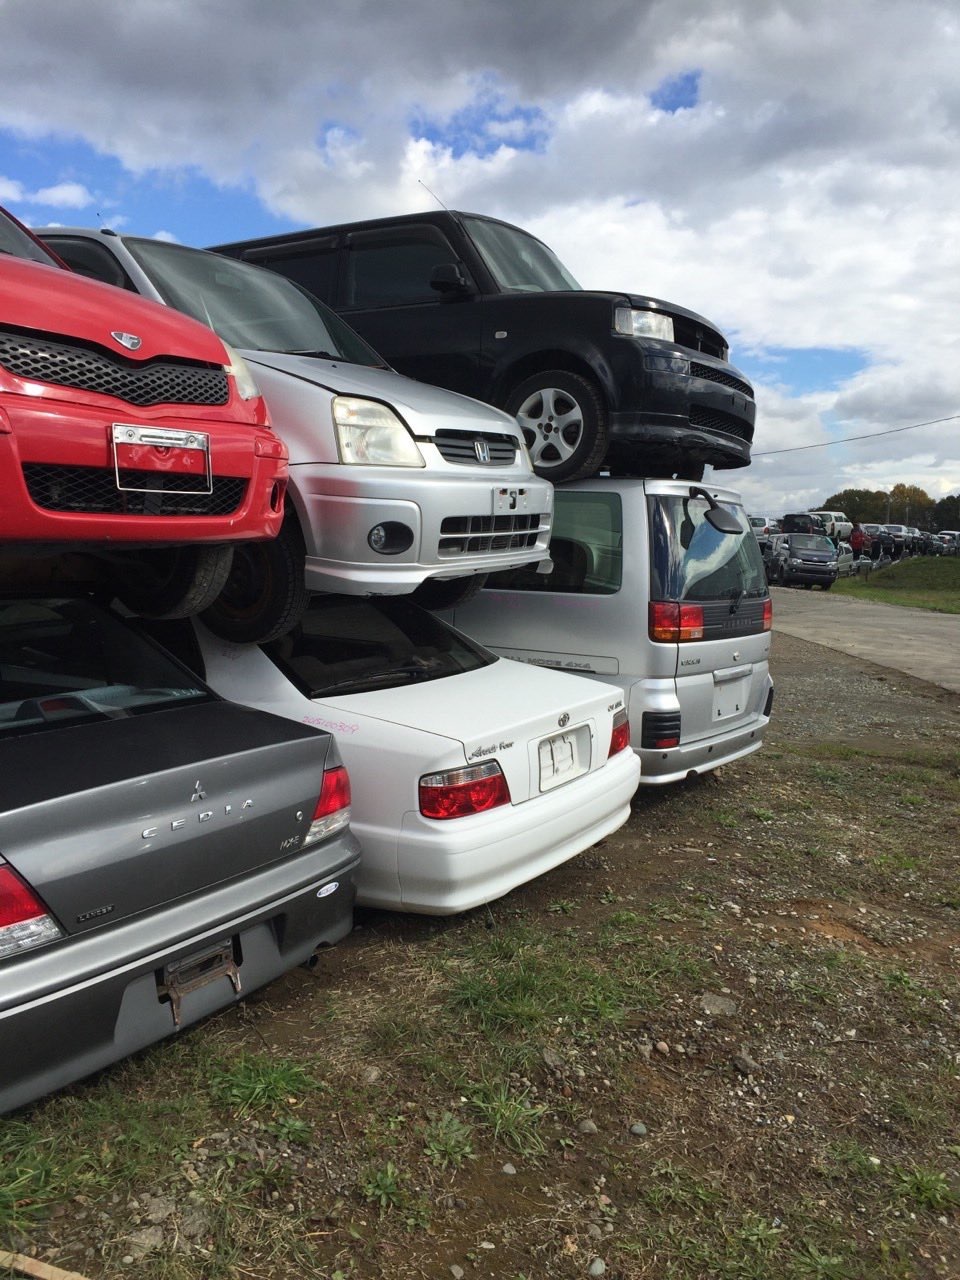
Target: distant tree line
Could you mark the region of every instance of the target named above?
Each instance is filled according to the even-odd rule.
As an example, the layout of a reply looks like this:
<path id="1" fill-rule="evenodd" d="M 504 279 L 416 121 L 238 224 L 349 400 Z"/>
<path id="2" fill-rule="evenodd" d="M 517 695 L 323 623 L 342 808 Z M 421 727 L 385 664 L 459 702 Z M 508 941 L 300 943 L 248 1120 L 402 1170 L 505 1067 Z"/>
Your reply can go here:
<path id="1" fill-rule="evenodd" d="M 827 498 L 816 510 L 841 510 L 852 521 L 875 523 L 895 523 L 935 532 L 944 529 L 960 529 L 960 493 L 934 501 L 923 489 L 915 485 L 897 484 L 890 490 L 846 489 Z"/>

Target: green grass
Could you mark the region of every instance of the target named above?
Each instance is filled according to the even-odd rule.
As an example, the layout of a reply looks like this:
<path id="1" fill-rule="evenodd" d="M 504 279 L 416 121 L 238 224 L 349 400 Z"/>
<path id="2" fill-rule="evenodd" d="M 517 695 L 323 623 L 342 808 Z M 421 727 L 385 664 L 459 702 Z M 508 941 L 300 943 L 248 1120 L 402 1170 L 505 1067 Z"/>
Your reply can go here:
<path id="1" fill-rule="evenodd" d="M 960 557 L 928 557 L 924 556 L 897 562 L 862 576 L 858 575 L 835 582 L 833 591 L 859 599 L 952 614 L 960 614 Z"/>

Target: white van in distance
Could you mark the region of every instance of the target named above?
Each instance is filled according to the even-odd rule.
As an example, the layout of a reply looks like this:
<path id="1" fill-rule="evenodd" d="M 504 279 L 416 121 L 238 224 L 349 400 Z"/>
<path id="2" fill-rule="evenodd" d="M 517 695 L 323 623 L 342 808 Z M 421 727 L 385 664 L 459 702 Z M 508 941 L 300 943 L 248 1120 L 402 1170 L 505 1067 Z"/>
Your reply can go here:
<path id="1" fill-rule="evenodd" d="M 772 608 L 759 548 L 737 492 L 669 479 L 617 479 L 604 476 L 556 488 L 551 574 L 520 570 L 492 575 L 480 595 L 449 613 L 456 626 L 504 656 L 600 679 L 623 689 L 631 725 L 633 746 L 642 759 L 641 785 L 664 784 L 713 769 L 759 749 L 772 708 L 773 686 L 768 667 Z"/>

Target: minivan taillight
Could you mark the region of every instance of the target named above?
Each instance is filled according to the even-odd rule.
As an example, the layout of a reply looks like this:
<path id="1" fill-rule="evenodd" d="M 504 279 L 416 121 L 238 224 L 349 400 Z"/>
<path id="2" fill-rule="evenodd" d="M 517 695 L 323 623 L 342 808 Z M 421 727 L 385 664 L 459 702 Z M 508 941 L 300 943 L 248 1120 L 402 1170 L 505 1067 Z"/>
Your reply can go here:
<path id="1" fill-rule="evenodd" d="M 419 788 L 420 813 L 425 817 L 441 820 L 456 818 L 489 810 L 511 802 L 508 785 L 498 763 L 490 762 L 482 765 L 426 775 L 420 779 Z"/>
<path id="2" fill-rule="evenodd" d="M 772 629 L 773 608 L 772 601 L 768 596 L 763 603 L 762 626 L 762 630 L 766 632 Z"/>
<path id="3" fill-rule="evenodd" d="M 624 708 L 615 713 L 613 723 L 608 758 L 616 754 L 630 746 L 630 727 L 627 713 Z"/>
<path id="4" fill-rule="evenodd" d="M 0 959 L 19 953 L 39 945 L 53 941 L 63 936 L 62 931 L 47 911 L 44 905 L 28 886 L 5 864 L 0 869 Z"/>
<path id="5" fill-rule="evenodd" d="M 351 815 L 351 794 L 349 778 L 346 768 L 341 765 L 324 771 L 321 791 L 310 826 L 303 841 L 303 846 L 311 844 L 332 834 L 348 825 Z"/>
<path id="6" fill-rule="evenodd" d="M 703 639 L 704 630 L 703 609 L 701 605 L 676 602 L 649 602 L 648 607 L 648 631 L 650 639 L 657 642 L 679 643 L 699 640 Z"/>

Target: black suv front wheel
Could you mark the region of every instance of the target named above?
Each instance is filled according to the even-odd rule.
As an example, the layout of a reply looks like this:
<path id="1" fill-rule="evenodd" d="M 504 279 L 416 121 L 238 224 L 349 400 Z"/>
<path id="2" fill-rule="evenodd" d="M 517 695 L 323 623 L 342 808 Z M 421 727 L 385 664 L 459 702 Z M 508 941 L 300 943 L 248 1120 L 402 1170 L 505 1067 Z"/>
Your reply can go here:
<path id="1" fill-rule="evenodd" d="M 560 370 L 549 370 L 528 378 L 516 385 L 505 399 L 504 410 L 517 418 L 530 454 L 536 474 L 556 483 L 586 478 L 596 473 L 604 461 L 608 443 L 608 428 L 604 406 L 596 386 L 579 375 Z"/>

